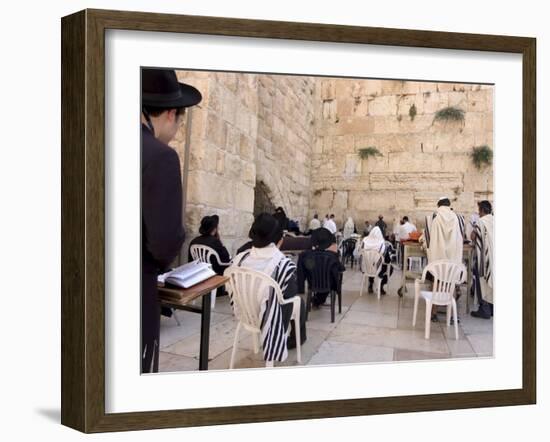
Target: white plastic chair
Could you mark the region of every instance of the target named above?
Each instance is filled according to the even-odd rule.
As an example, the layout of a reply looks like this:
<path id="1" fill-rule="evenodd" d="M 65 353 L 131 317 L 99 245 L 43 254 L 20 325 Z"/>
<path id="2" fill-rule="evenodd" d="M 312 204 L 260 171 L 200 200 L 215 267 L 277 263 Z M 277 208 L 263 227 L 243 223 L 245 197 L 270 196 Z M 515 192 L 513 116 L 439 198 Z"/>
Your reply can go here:
<path id="1" fill-rule="evenodd" d="M 418 301 L 421 295 L 426 302 L 425 333 L 425 339 L 430 339 L 431 313 L 432 305 L 447 306 L 447 326 L 450 326 L 451 310 L 453 315 L 455 332 L 455 337 L 458 341 L 457 306 L 454 296 L 455 286 L 464 282 L 467 274 L 466 267 L 462 264 L 447 260 L 439 260 L 428 264 L 424 269 L 421 279 L 415 279 L 415 294 L 412 326 L 416 326 L 416 320 L 418 305 Z M 425 283 L 428 271 L 434 278 L 432 291 L 425 291 L 420 289 L 420 284 Z"/>
<path id="2" fill-rule="evenodd" d="M 361 250 L 360 270 L 363 274 L 360 292 L 360 296 L 362 296 L 365 281 L 370 277 L 376 278 L 375 279 L 377 290 L 377 296 L 379 301 L 381 293 L 381 278 L 378 276 L 380 272 L 383 261 L 383 255 L 375 250 Z"/>
<path id="3" fill-rule="evenodd" d="M 258 353 L 260 348 L 261 326 L 262 317 L 260 317 L 261 307 L 269 290 L 273 289 L 279 305 L 294 304 L 290 321 L 294 321 L 296 338 L 297 361 L 301 365 L 301 352 L 300 319 L 301 299 L 299 295 L 285 300 L 282 292 L 277 282 L 267 275 L 258 271 L 242 267 L 232 266 L 225 270 L 224 275 L 229 277 L 228 285 L 231 291 L 235 315 L 239 321 L 236 329 L 229 369 L 233 368 L 238 343 L 238 339 L 241 327 L 252 333 L 252 337 L 254 353 Z M 266 367 L 273 367 L 273 361 L 266 361 Z M 290 332 L 290 324 L 287 331 Z"/>
<path id="4" fill-rule="evenodd" d="M 228 266 L 232 263 L 226 263 L 221 261 L 219 254 L 215 250 L 208 246 L 204 245 L 195 244 L 190 247 L 190 253 L 193 260 L 198 260 L 202 262 L 210 264 L 211 262 L 211 257 L 214 256 L 220 266 Z M 214 309 L 216 300 L 216 289 L 211 292 L 211 308 Z"/>

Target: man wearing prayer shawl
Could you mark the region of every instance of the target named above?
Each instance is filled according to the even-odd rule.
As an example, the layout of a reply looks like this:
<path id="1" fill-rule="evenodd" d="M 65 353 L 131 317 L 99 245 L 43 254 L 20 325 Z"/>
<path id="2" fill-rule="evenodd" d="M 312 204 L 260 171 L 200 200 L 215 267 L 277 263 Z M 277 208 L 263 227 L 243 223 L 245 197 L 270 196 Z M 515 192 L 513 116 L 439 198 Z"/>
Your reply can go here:
<path id="1" fill-rule="evenodd" d="M 449 260 L 461 264 L 463 257 L 463 247 L 465 231 L 463 217 L 455 213 L 450 207 L 450 199 L 443 197 L 438 200 L 438 210 L 431 216 L 426 216 L 426 227 L 424 231 L 424 239 L 429 263 L 440 260 Z M 437 322 L 437 308 L 434 304 L 432 308 L 432 321 Z"/>
<path id="2" fill-rule="evenodd" d="M 450 200 L 445 197 L 439 199 L 437 211 L 431 216 L 426 217 L 426 227 L 424 231 L 424 236 L 427 252 L 428 262 L 446 259 L 461 264 L 463 256 L 464 228 L 464 221 L 463 217 L 455 213 L 450 207 Z"/>
<path id="3" fill-rule="evenodd" d="M 493 314 L 493 253 L 494 237 L 492 207 L 489 201 L 484 200 L 478 203 L 479 213 L 480 218 L 475 224 L 470 238 L 475 249 L 473 269 L 474 285 L 475 294 L 479 304 L 478 310 L 471 312 L 471 316 L 485 319 L 489 319 Z"/>
<path id="4" fill-rule="evenodd" d="M 233 260 L 233 265 L 251 269 L 265 273 L 275 280 L 279 285 L 285 299 L 291 298 L 297 294 L 297 278 L 296 265 L 279 250 L 283 236 L 281 225 L 275 217 L 267 213 L 261 213 L 256 218 L 249 232 L 249 236 L 252 241 L 252 248 L 239 253 Z M 264 361 L 285 361 L 288 355 L 287 349 L 296 347 L 294 325 L 290 320 L 292 314 L 293 304 L 282 305 L 278 304 L 274 291 L 264 294 L 261 312 L 261 336 Z M 306 337 L 305 314 L 306 316 L 305 304 L 302 299 L 300 314 L 300 328 L 301 344 L 305 343 Z"/>
<path id="5" fill-rule="evenodd" d="M 348 218 L 344 226 L 343 233 L 343 239 L 345 240 L 351 237 L 352 235 L 355 231 L 355 225 L 353 220 L 352 217 L 348 217 Z"/>
<path id="6" fill-rule="evenodd" d="M 378 275 L 381 279 L 381 294 L 385 295 L 384 285 L 387 284 L 389 276 L 391 276 L 393 269 L 390 264 L 391 260 L 391 253 L 393 253 L 393 248 L 389 242 L 385 240 L 379 227 L 375 226 L 368 235 L 363 240 L 361 246 L 365 250 L 373 250 L 379 252 L 383 257 L 383 263 L 379 274 Z M 369 277 L 368 293 L 373 293 L 373 289 L 374 277 Z"/>

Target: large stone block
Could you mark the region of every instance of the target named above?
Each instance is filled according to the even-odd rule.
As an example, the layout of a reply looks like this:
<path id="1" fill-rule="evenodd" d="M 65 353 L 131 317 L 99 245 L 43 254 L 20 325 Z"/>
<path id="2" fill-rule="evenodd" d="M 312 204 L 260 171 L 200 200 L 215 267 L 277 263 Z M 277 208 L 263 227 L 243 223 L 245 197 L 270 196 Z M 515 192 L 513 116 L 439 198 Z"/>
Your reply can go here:
<path id="1" fill-rule="evenodd" d="M 401 191 L 395 191 L 395 206 L 397 210 L 402 211 L 407 211 L 411 210 L 415 208 L 414 199 L 414 192 L 405 190 Z"/>
<path id="2" fill-rule="evenodd" d="M 362 169 L 361 162 L 362 161 L 357 154 L 349 154 L 345 155 L 345 159 L 346 157 L 345 169 L 341 172 L 348 177 L 360 174 Z"/>
<path id="3" fill-rule="evenodd" d="M 441 155 L 433 153 L 421 153 L 399 152 L 393 152 L 388 154 L 388 171 L 400 171 L 404 172 L 408 171 L 427 172 L 437 172 L 441 170 Z"/>
<path id="4" fill-rule="evenodd" d="M 473 133 L 482 133 L 486 131 L 485 126 L 486 121 L 485 114 L 480 112 L 466 112 L 465 117 L 464 132 Z"/>
<path id="5" fill-rule="evenodd" d="M 373 117 L 354 117 L 350 118 L 342 118 L 336 123 L 327 128 L 327 134 L 334 135 L 341 135 L 356 134 L 354 135 L 368 134 L 372 133 L 374 129 L 375 122 Z"/>
<path id="6" fill-rule="evenodd" d="M 466 92 L 449 92 L 448 95 L 448 105 L 451 106 L 460 108 L 465 110 L 468 109 L 468 93 Z"/>
<path id="7" fill-rule="evenodd" d="M 330 79 L 325 79 L 327 80 L 322 80 L 320 81 L 321 87 L 321 99 L 324 100 L 331 100 L 335 98 L 335 84 L 336 80 Z"/>
<path id="8" fill-rule="evenodd" d="M 217 164 L 217 153 L 218 149 L 214 146 L 208 143 L 204 143 L 191 146 L 189 159 L 190 157 L 189 170 L 192 171 L 198 171 L 215 172 Z M 182 154 L 179 158 L 185 158 Z"/>
<path id="9" fill-rule="evenodd" d="M 383 80 L 382 83 L 382 95 L 387 95 L 394 96 L 402 93 L 405 81 L 401 80 Z"/>
<path id="10" fill-rule="evenodd" d="M 348 208 L 351 210 L 361 211 L 372 210 L 377 211 L 390 208 L 395 208 L 395 191 L 362 191 L 364 192 L 351 191 L 349 194 L 349 201 Z"/>
<path id="11" fill-rule="evenodd" d="M 237 109 L 237 101 L 234 93 L 226 89 L 223 94 L 222 109 L 222 118 L 226 121 L 234 125 L 236 121 Z"/>
<path id="12" fill-rule="evenodd" d="M 232 191 L 234 198 L 234 209 L 240 210 L 251 213 L 253 212 L 254 204 L 254 188 L 243 183 L 236 183 Z"/>
<path id="13" fill-rule="evenodd" d="M 387 95 L 383 96 L 377 97 L 369 101 L 368 106 L 368 111 L 369 115 L 374 116 L 395 116 L 397 113 L 397 97 L 394 95 Z"/>
<path id="14" fill-rule="evenodd" d="M 250 113 L 247 108 L 241 105 L 237 105 L 237 112 L 235 125 L 243 132 L 250 135 L 250 129 L 251 131 L 250 122 Z"/>
<path id="15" fill-rule="evenodd" d="M 419 133 L 423 132 L 425 133 L 431 130 L 432 127 L 433 117 L 432 115 L 418 115 L 413 119 L 408 116 L 403 116 L 399 119 L 397 119 L 398 125 L 398 133 L 405 134 Z"/>
<path id="16" fill-rule="evenodd" d="M 394 134 L 400 132 L 399 126 L 399 122 L 396 116 L 374 116 L 370 121 L 372 129 L 365 133 L 370 134 Z"/>
<path id="17" fill-rule="evenodd" d="M 413 81 L 404 81 L 401 88 L 401 94 L 416 94 L 420 93 L 421 82 Z"/>
<path id="18" fill-rule="evenodd" d="M 409 191 L 434 189 L 441 190 L 447 190 L 455 188 L 462 188 L 463 184 L 462 178 L 462 174 L 458 173 L 442 172 L 432 171 L 434 172 L 372 172 L 369 176 L 370 186 L 372 190 L 409 190 Z"/>
<path id="19" fill-rule="evenodd" d="M 218 208 L 227 208 L 232 207 L 232 187 L 229 180 L 217 175 L 200 171 L 189 172 L 187 194 L 188 202 L 192 204 L 197 204 L 207 205 Z"/>
<path id="20" fill-rule="evenodd" d="M 449 106 L 449 99 L 447 93 L 423 93 L 423 110 L 425 114 L 433 114 L 442 109 Z"/>
<path id="21" fill-rule="evenodd" d="M 249 161 L 253 161 L 255 158 L 255 149 L 253 144 L 250 138 L 244 134 L 241 134 L 239 144 L 239 153 L 241 157 L 245 160 Z M 258 142 L 260 139 L 258 137 Z"/>
<path id="22" fill-rule="evenodd" d="M 492 106 L 488 108 L 488 95 L 490 94 L 490 90 L 481 90 L 477 91 L 472 91 L 468 92 L 468 112 L 486 112 L 487 110 L 492 111 Z M 492 98 L 491 100 L 490 100 L 492 105 Z"/>
<path id="23" fill-rule="evenodd" d="M 206 131 L 207 140 L 218 147 L 224 148 L 226 144 L 226 126 L 223 120 L 213 113 L 209 113 L 207 119 L 207 133 Z"/>
<path id="24" fill-rule="evenodd" d="M 492 169 L 485 169 L 481 171 L 474 170 L 464 175 L 464 190 L 470 192 L 485 192 L 493 190 L 493 180 Z"/>
<path id="25" fill-rule="evenodd" d="M 239 152 L 239 147 L 240 143 L 241 133 L 238 129 L 231 125 L 227 123 L 226 132 L 226 143 L 225 150 L 229 153 L 234 154 Z"/>

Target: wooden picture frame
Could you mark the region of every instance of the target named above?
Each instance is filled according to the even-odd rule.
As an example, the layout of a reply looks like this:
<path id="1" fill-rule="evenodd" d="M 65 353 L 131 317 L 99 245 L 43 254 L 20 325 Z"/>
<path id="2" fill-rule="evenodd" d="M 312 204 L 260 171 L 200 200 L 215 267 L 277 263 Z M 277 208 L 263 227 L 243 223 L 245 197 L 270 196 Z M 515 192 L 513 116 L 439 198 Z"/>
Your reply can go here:
<path id="1" fill-rule="evenodd" d="M 529 404 L 535 404 L 536 397 L 536 42 L 534 38 L 316 24 L 98 10 L 86 10 L 62 18 L 62 404 L 61 419 L 63 424 L 84 432 L 97 432 L 317 418 Z M 522 55 L 523 81 L 523 314 L 523 385 L 520 389 L 291 403 L 109 414 L 105 412 L 105 102 L 105 33 L 107 29 L 151 31 L 332 42 L 514 53 Z"/>

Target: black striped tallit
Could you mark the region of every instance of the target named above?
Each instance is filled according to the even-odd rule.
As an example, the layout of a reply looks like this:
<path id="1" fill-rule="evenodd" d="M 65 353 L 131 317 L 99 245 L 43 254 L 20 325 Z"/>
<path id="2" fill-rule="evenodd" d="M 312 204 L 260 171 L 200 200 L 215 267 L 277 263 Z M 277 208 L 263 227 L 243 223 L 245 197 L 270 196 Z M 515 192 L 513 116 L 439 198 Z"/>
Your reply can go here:
<path id="1" fill-rule="evenodd" d="M 275 361 L 280 362 L 285 360 L 288 354 L 287 349 L 287 336 L 284 325 L 281 305 L 279 304 L 273 289 L 270 289 L 270 292 L 265 302 L 265 309 L 261 320 L 262 342 L 263 355 L 265 361 Z M 292 276 L 296 271 L 296 266 L 294 262 L 287 257 L 283 257 L 277 265 L 271 277 L 278 283 L 284 295 Z M 251 251 L 247 251 L 241 258 L 239 262 L 234 264 L 240 267 L 244 263 L 246 268 L 245 260 L 249 255 Z M 233 302 L 231 298 L 231 306 Z"/>

